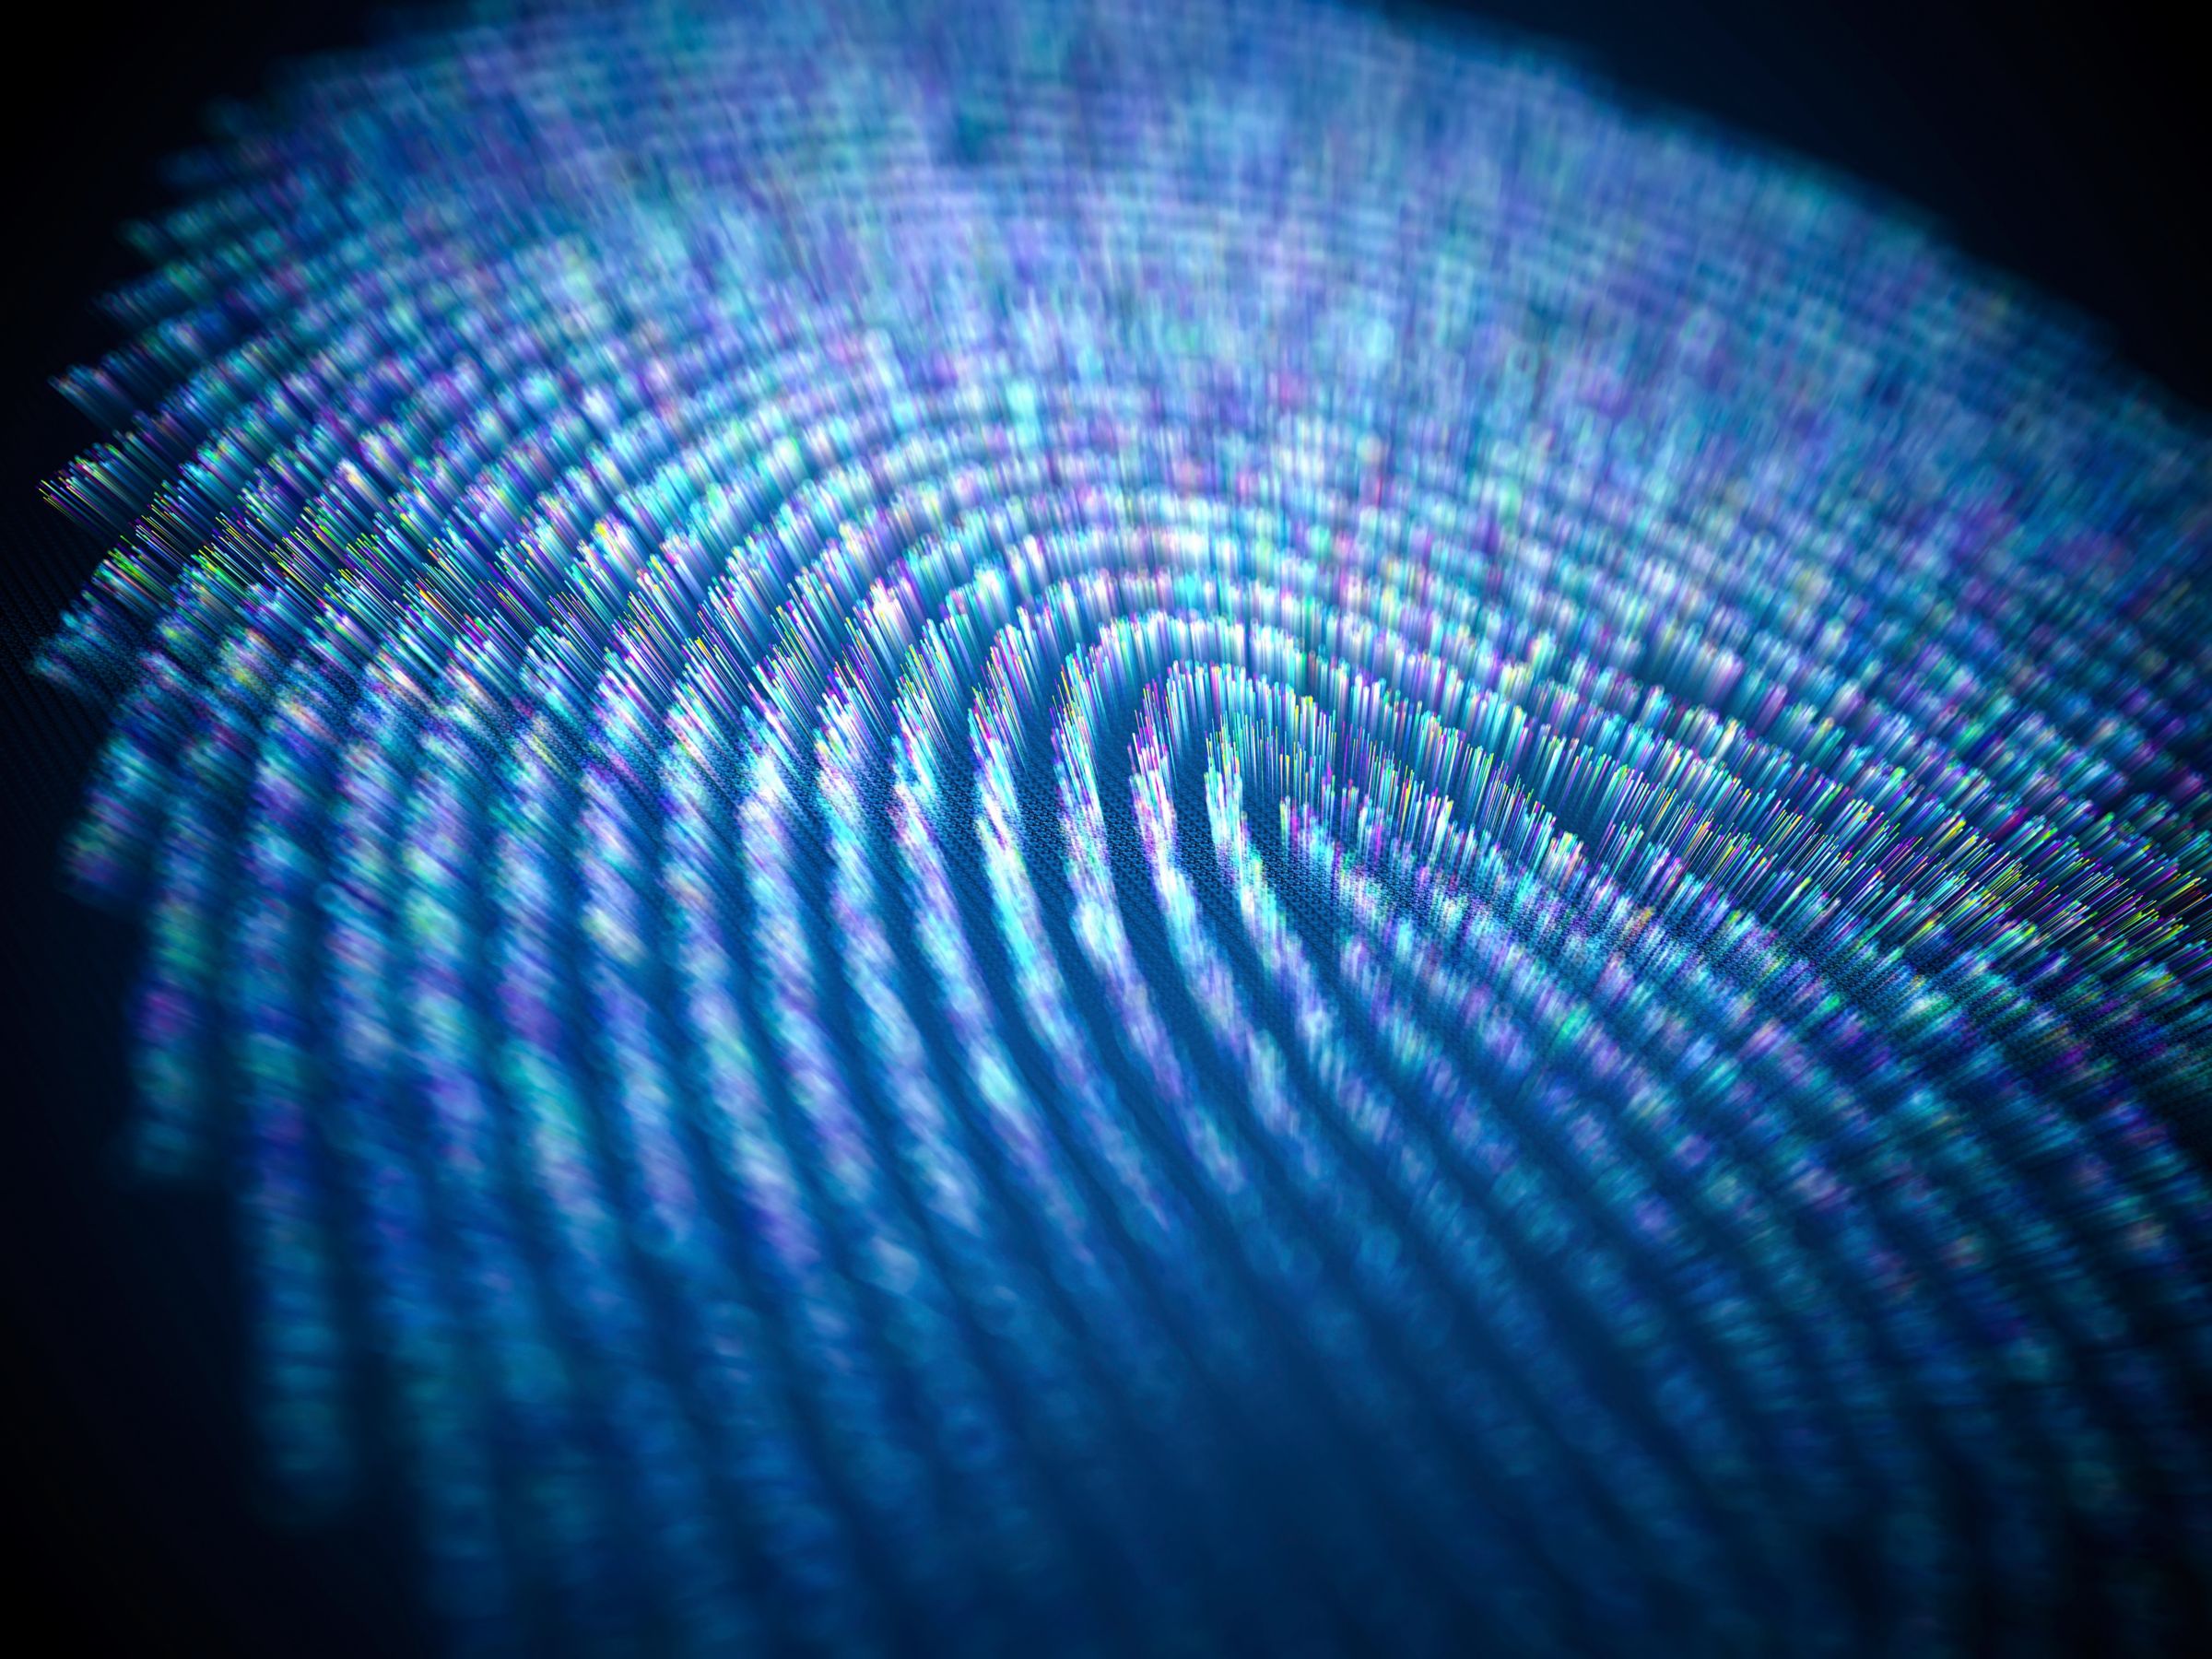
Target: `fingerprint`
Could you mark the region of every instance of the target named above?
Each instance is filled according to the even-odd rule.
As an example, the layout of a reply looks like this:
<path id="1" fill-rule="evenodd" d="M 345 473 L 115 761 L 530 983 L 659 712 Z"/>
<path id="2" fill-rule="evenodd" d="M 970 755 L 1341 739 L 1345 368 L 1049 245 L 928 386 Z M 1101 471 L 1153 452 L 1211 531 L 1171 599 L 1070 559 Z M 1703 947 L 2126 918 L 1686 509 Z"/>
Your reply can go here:
<path id="1" fill-rule="evenodd" d="M 1844 182 L 1618 101 L 1591 76 L 1514 44 L 1300 0 L 839 0 L 826 6 L 508 7 L 403 23 L 377 48 L 307 65 L 181 168 L 183 204 L 136 232 L 151 273 L 112 299 L 133 340 L 64 388 L 115 434 L 50 488 L 114 548 L 42 658 L 111 721 L 68 864 L 83 890 L 143 923 L 131 1153 L 147 1171 L 222 1182 L 249 1265 L 254 1414 L 271 1486 L 311 1520 L 391 1473 L 441 1638 L 455 1652 L 1830 1653 L 2171 1650 L 2204 1625 L 2212 1536 L 2212 1187 L 2177 1131 L 2208 1095 L 2212 441 L 2115 371 L 2088 333 Z"/>

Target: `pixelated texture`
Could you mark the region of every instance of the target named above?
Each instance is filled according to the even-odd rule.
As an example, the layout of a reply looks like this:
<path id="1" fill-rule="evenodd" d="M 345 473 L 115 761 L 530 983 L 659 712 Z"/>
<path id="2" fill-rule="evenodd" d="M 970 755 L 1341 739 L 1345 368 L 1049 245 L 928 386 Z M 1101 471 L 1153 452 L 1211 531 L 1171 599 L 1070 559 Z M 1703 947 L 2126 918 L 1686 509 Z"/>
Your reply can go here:
<path id="1" fill-rule="evenodd" d="M 343 1503 L 369 1458 L 394 1463 L 443 1634 L 461 1652 L 2032 1653 L 2072 1638 L 2154 1652 L 2198 1629 L 2212 1528 L 2209 1189 L 2171 1130 L 2206 1094 L 2210 445 L 2124 382 L 2077 329 L 1840 181 L 1614 103 L 1601 86 L 1522 50 L 1295 0 L 841 1 L 822 6 L 500 8 L 310 66 L 182 169 L 187 203 L 140 231 L 152 273 L 112 300 L 134 340 L 64 388 L 117 433 L 52 487 L 117 543 L 43 661 L 112 719 L 69 865 L 87 892 L 144 919 L 135 1155 L 229 1183 L 252 1277 L 257 1414 L 275 1484 L 307 1510 Z"/>

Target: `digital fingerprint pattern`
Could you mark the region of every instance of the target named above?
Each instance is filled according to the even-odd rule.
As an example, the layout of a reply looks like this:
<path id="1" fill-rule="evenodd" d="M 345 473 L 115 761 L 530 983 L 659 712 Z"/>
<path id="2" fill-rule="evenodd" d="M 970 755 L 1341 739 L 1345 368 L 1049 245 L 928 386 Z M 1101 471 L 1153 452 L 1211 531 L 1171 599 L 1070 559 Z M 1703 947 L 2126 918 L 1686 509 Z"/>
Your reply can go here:
<path id="1" fill-rule="evenodd" d="M 153 273 L 112 299 L 133 341 L 64 389 L 116 433 L 52 486 L 59 504 L 118 538 L 42 665 L 112 710 L 71 872 L 146 928 L 134 1022 L 140 1162 L 228 1182 L 251 1275 L 255 1414 L 276 1486 L 310 1512 L 396 1479 L 443 1638 L 458 1652 L 1766 1653 L 2167 1651 L 2202 1626 L 2212 1542 L 2212 1188 L 2174 1130 L 2207 1094 L 2212 443 L 2113 370 L 2084 332 L 1841 182 L 1616 99 L 1528 50 L 1297 0 L 840 0 L 827 6 L 494 8 L 308 66 L 180 169 L 186 204 L 138 232 Z"/>

